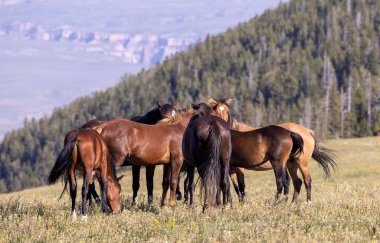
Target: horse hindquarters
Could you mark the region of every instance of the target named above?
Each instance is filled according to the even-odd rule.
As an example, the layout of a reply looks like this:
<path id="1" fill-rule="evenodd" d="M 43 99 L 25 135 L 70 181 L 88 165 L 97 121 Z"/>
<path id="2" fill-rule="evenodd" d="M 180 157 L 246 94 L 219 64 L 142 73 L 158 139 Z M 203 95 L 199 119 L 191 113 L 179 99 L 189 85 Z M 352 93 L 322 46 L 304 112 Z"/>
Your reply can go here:
<path id="1" fill-rule="evenodd" d="M 201 154 L 202 158 L 200 162 L 200 166 L 198 168 L 198 172 L 201 178 L 203 191 L 204 191 L 204 204 L 203 211 L 208 207 L 210 199 L 216 199 L 219 188 L 221 184 L 222 173 L 221 169 L 220 156 L 221 134 L 217 125 L 213 120 L 209 127 L 209 135 L 206 142 L 206 149 Z M 214 201 L 211 201 L 211 205 L 215 205 Z M 228 170 L 227 173 L 228 176 Z"/>

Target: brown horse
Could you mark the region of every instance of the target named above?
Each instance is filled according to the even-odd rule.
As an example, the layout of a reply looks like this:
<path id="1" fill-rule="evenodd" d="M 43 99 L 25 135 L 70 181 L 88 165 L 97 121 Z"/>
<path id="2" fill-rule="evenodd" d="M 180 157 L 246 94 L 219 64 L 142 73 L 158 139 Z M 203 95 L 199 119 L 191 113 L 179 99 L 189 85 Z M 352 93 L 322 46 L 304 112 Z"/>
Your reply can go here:
<path id="1" fill-rule="evenodd" d="M 133 165 L 148 166 L 164 164 L 163 188 L 161 204 L 163 207 L 166 202 L 166 196 L 169 186 L 171 191 L 170 196 L 170 205 L 176 206 L 176 197 L 175 193 L 177 186 L 178 175 L 183 162 L 182 147 L 182 139 L 186 128 L 194 111 L 192 110 L 184 113 L 178 114 L 173 118 L 163 120 L 159 123 L 155 125 L 148 125 L 139 123 L 122 118 L 117 118 L 94 127 L 101 135 L 108 147 L 111 154 L 115 161 L 116 166 L 127 165 Z"/>
<path id="2" fill-rule="evenodd" d="M 297 175 L 297 170 L 300 169 L 305 185 L 307 192 L 307 201 L 311 201 L 311 179 L 308 166 L 311 158 L 317 161 L 318 164 L 321 165 L 327 177 L 331 175 L 329 165 L 335 170 L 337 165 L 335 161 L 335 156 L 333 151 L 321 146 L 317 141 L 312 130 L 294 123 L 285 123 L 277 125 L 292 132 L 300 134 L 304 142 L 303 153 L 298 158 L 292 157 L 287 165 L 288 170 L 293 181 L 294 191 L 292 202 L 296 202 L 302 185 L 302 181 Z M 254 130 L 255 128 L 241 122 L 232 119 L 229 110 L 229 105 L 233 98 L 223 99 L 217 101 L 213 99 L 209 98 L 208 103 L 212 108 L 216 115 L 229 122 L 232 128 L 241 131 L 245 131 Z M 233 181 L 234 185 L 239 184 L 239 189 L 243 192 L 241 192 L 244 196 L 244 170 L 236 167 L 232 172 L 232 174 L 236 173 L 236 178 L 234 174 L 232 177 L 238 180 Z M 251 168 L 253 170 L 263 171 L 264 170 L 270 170 L 273 166 L 267 162 L 257 167 Z M 290 190 L 288 188 L 285 194 Z"/>
<path id="3" fill-rule="evenodd" d="M 145 115 L 133 117 L 131 120 L 136 122 L 153 125 L 165 118 L 174 117 L 176 113 L 176 109 L 178 102 L 174 102 L 173 104 L 162 104 L 159 102 L 157 102 L 157 107 L 147 112 Z M 153 180 L 155 168 L 155 165 L 151 166 L 146 166 L 146 183 L 148 195 L 148 203 L 153 203 Z M 133 180 L 132 184 L 133 194 L 133 203 L 135 203 L 138 191 L 140 187 L 140 172 L 141 166 L 137 165 L 132 165 L 132 174 Z M 106 121 L 92 120 L 82 126 L 82 128 L 92 128 L 105 122 Z M 91 204 L 91 194 L 96 201 L 98 197 L 95 188 L 95 184 L 91 184 L 89 190 L 89 200 Z"/>
<path id="4" fill-rule="evenodd" d="M 303 152 L 303 142 L 302 137 L 298 134 L 277 126 L 269 126 L 252 131 L 244 132 L 237 131 L 233 129 L 230 130 L 231 136 L 232 151 L 230 163 L 230 166 L 235 167 L 241 167 L 251 169 L 261 165 L 269 161 L 271 164 L 275 174 L 277 189 L 277 193 L 275 199 L 278 200 L 279 196 L 282 192 L 284 187 L 287 163 L 290 157 L 298 158 Z"/>
<path id="5" fill-rule="evenodd" d="M 64 176 L 65 186 L 61 196 L 61 198 L 67 186 L 67 182 L 69 182 L 70 190 L 70 194 L 72 202 L 72 219 L 76 220 L 75 206 L 75 202 L 77 187 L 75 172 L 77 170 L 83 173 L 82 200 L 82 207 L 81 211 L 83 220 L 86 218 L 86 201 L 89 184 L 93 184 L 93 173 L 96 169 L 100 174 L 101 179 L 100 181 L 102 192 L 102 207 L 104 212 L 108 212 L 108 206 L 111 208 L 112 212 L 118 212 L 120 209 L 120 185 L 116 176 L 114 164 L 110 160 L 107 147 L 99 134 L 95 131 L 91 129 L 76 129 L 71 131 L 66 135 L 64 148 L 60 153 L 50 173 L 48 180 L 49 184 L 55 183 L 61 176 Z"/>
<path id="6" fill-rule="evenodd" d="M 204 193 L 204 202 L 203 211 L 210 205 L 213 206 L 216 204 L 214 201 L 220 188 L 222 188 L 224 206 L 229 200 L 229 181 L 228 177 L 230 165 L 229 165 L 231 153 L 231 139 L 230 130 L 226 122 L 219 117 L 208 115 L 212 112 L 206 104 L 202 103 L 198 105 L 193 105 L 193 109 L 201 111 L 194 115 L 187 128 L 183 138 L 182 148 L 185 160 L 187 163 L 187 173 L 189 182 L 190 204 L 193 204 L 194 172 L 196 167 L 200 176 Z M 201 110 L 201 105 L 209 110 L 208 114 L 203 114 Z"/>

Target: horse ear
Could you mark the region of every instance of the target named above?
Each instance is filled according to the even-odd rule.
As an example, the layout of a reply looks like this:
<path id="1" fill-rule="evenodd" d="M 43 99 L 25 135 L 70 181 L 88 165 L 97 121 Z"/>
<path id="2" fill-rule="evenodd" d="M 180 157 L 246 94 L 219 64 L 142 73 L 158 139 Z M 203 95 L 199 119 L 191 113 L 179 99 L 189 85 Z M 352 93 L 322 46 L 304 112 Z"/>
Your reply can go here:
<path id="1" fill-rule="evenodd" d="M 174 102 L 172 106 L 173 106 L 174 109 L 176 109 L 178 104 L 178 100 Z"/>
<path id="2" fill-rule="evenodd" d="M 159 109 L 162 109 L 163 105 L 158 101 L 157 100 L 157 105 Z"/>
<path id="3" fill-rule="evenodd" d="M 228 105 L 231 103 L 234 98 L 235 97 L 232 97 L 225 99 L 223 103 L 227 104 Z"/>
<path id="4" fill-rule="evenodd" d="M 210 106 L 214 106 L 217 105 L 218 102 L 215 100 L 211 98 L 208 98 L 207 104 Z"/>
<path id="5" fill-rule="evenodd" d="M 198 107 L 196 104 L 192 103 L 191 106 L 193 109 L 197 109 Z"/>
<path id="6" fill-rule="evenodd" d="M 121 175 L 121 176 L 117 178 L 118 183 L 125 175 Z"/>

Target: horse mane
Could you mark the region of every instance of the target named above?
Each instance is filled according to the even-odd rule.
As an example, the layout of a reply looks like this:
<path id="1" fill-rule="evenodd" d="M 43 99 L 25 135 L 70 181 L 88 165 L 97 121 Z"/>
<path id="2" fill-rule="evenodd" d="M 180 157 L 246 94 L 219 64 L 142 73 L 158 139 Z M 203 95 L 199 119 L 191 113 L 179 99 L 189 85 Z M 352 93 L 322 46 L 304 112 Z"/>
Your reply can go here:
<path id="1" fill-rule="evenodd" d="M 171 117 L 165 118 L 159 121 L 157 124 L 161 124 L 174 125 L 180 123 L 184 117 L 191 116 L 195 113 L 195 110 L 193 109 L 189 109 L 187 110 L 183 110 L 177 111 L 176 115 Z"/>
<path id="2" fill-rule="evenodd" d="M 129 120 L 134 121 L 142 123 L 150 124 L 154 124 L 159 120 L 162 118 L 161 114 L 158 108 L 154 108 L 146 113 L 145 115 L 141 116 L 136 116 Z"/>

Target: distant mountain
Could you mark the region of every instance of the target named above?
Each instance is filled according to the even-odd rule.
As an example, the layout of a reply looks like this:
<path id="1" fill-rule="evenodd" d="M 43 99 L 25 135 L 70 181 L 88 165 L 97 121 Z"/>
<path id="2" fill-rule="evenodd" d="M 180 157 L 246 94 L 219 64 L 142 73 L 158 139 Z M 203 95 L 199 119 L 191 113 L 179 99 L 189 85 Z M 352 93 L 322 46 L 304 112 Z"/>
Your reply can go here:
<path id="1" fill-rule="evenodd" d="M 170 37 L 159 35 L 136 34 L 132 35 L 124 33 L 106 33 L 86 31 L 76 31 L 69 28 L 49 29 L 43 28 L 32 22 L 16 22 L 12 23 L 0 24 L 0 36 L 13 35 L 11 36 L 20 35 L 28 38 L 31 40 L 41 41 L 66 42 L 71 42 L 86 43 L 85 51 L 90 52 L 99 52 L 107 56 L 113 56 L 121 58 L 125 62 L 131 64 L 135 64 L 152 65 L 177 52 L 183 50 L 191 44 L 197 42 L 197 35 L 193 35 L 183 34 L 178 37 Z"/>

